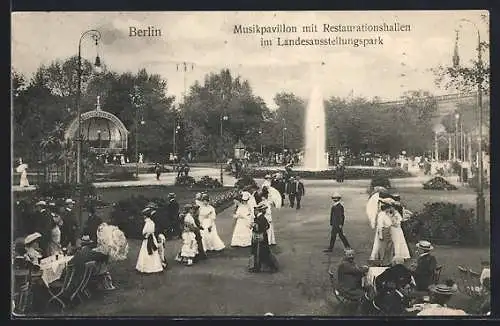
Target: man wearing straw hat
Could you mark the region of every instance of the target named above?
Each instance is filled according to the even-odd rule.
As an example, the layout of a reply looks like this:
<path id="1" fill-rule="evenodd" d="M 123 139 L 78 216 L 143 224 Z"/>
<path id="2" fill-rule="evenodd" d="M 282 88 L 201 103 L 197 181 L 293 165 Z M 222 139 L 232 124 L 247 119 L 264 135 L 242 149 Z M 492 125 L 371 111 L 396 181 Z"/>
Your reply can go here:
<path id="1" fill-rule="evenodd" d="M 435 270 L 437 266 L 437 261 L 435 257 L 430 253 L 433 249 L 432 244 L 428 241 L 423 240 L 418 242 L 416 246 L 417 250 L 418 257 L 416 263 L 412 269 L 413 275 L 415 280 L 417 291 L 427 291 L 428 287 L 433 283 L 433 278 Z"/>
<path id="2" fill-rule="evenodd" d="M 331 235 L 329 247 L 322 251 L 327 252 L 332 252 L 338 235 L 343 244 L 345 249 L 350 249 L 351 247 L 343 232 L 343 227 L 345 219 L 344 211 L 344 207 L 341 202 L 341 195 L 336 191 L 331 197 L 333 201 L 330 214 Z"/>

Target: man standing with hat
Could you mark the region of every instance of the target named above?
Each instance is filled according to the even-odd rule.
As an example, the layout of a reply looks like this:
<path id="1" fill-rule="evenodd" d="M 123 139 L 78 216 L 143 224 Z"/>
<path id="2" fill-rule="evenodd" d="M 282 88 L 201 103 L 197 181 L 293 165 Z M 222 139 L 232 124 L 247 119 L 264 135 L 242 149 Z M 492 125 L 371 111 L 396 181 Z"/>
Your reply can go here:
<path id="1" fill-rule="evenodd" d="M 300 177 L 297 175 L 295 178 L 291 177 L 290 180 L 291 180 L 288 185 L 288 191 L 287 191 L 289 195 L 290 207 L 293 208 L 296 200 L 297 202 L 296 208 L 297 210 L 301 208 L 301 200 L 304 195 L 305 197 L 305 189 L 303 184 L 301 180 L 300 182 Z"/>
<path id="2" fill-rule="evenodd" d="M 330 214 L 331 235 L 329 247 L 322 251 L 327 252 L 332 252 L 334 247 L 335 242 L 338 235 L 343 244 L 345 249 L 350 249 L 351 247 L 348 241 L 343 233 L 343 227 L 345 219 L 344 208 L 343 204 L 341 202 L 341 195 L 336 191 L 331 197 L 333 201 Z"/>
<path id="3" fill-rule="evenodd" d="M 78 229 L 78 223 L 74 211 L 73 211 L 75 203 L 73 199 L 69 198 L 65 200 L 65 206 L 63 216 L 63 222 L 61 238 L 61 246 L 66 247 L 75 246 L 76 244 Z"/>
<path id="4" fill-rule="evenodd" d="M 416 285 L 418 291 L 427 291 L 429 287 L 433 282 L 433 278 L 435 270 L 437 266 L 437 261 L 435 257 L 430 254 L 433 249 L 432 244 L 428 241 L 423 240 L 418 242 L 416 246 L 417 250 L 418 257 L 415 265 L 412 270 Z"/>
<path id="5" fill-rule="evenodd" d="M 174 236 L 177 236 L 180 240 L 182 232 L 181 222 L 179 218 L 179 211 L 180 209 L 179 204 L 176 199 L 176 193 L 169 193 L 167 197 L 168 202 L 166 208 L 166 212 L 168 224 L 168 232 Z"/>
<path id="6" fill-rule="evenodd" d="M 271 182 L 271 186 L 278 190 L 280 193 L 282 199 L 282 203 L 281 207 L 285 206 L 284 205 L 285 197 L 285 183 L 281 174 L 282 173 L 276 173 L 276 174 L 272 180 Z"/>

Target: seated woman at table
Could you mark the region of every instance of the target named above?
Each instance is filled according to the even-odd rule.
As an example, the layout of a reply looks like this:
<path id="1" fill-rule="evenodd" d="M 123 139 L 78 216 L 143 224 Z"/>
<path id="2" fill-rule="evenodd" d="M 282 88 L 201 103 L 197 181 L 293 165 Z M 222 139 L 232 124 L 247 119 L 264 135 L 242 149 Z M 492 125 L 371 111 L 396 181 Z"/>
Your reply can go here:
<path id="1" fill-rule="evenodd" d="M 50 239 L 47 245 L 46 256 L 61 255 L 63 254 L 63 252 L 61 244 L 61 231 L 58 225 L 53 223 L 50 235 Z"/>
<path id="2" fill-rule="evenodd" d="M 338 289 L 344 297 L 350 300 L 360 300 L 364 294 L 364 290 L 362 286 L 362 279 L 368 268 L 358 266 L 354 260 L 354 256 L 355 252 L 351 249 L 345 249 L 345 256 L 341 262 L 337 270 L 337 275 Z"/>
<path id="3" fill-rule="evenodd" d="M 417 316 L 459 316 L 468 315 L 463 310 L 457 309 L 452 308 L 447 306 L 447 304 L 451 298 L 453 294 L 457 293 L 457 286 L 453 280 L 447 280 L 445 284 L 431 285 L 429 287 L 431 294 L 430 298 L 431 304 L 424 306 L 423 310 L 418 313 L 417 312 Z"/>
<path id="4" fill-rule="evenodd" d="M 24 257 L 26 261 L 30 263 L 38 268 L 40 267 L 40 261 L 43 257 L 41 251 L 39 242 L 42 236 L 40 233 L 36 232 L 26 236 L 24 241 L 25 249 Z"/>

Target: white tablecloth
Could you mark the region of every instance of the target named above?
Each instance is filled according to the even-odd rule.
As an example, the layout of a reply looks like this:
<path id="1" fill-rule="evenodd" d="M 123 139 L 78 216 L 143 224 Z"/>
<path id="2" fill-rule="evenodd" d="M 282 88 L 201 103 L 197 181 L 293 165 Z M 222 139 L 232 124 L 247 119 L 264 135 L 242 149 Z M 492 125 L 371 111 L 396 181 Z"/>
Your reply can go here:
<path id="1" fill-rule="evenodd" d="M 366 286 L 373 286 L 375 289 L 375 278 L 385 271 L 388 267 L 369 267 L 368 271 L 367 271 L 366 275 L 363 280 L 363 285 Z"/>
<path id="2" fill-rule="evenodd" d="M 490 278 L 490 268 L 484 268 L 482 271 L 481 275 L 480 276 L 480 282 L 482 286 L 483 284 L 483 282 L 485 278 Z"/>
<path id="3" fill-rule="evenodd" d="M 74 256 L 64 256 L 60 255 L 58 259 L 50 263 L 44 264 L 40 266 L 42 273 L 42 279 L 47 286 L 51 283 L 61 278 L 63 270 L 64 270 L 68 263 Z"/>

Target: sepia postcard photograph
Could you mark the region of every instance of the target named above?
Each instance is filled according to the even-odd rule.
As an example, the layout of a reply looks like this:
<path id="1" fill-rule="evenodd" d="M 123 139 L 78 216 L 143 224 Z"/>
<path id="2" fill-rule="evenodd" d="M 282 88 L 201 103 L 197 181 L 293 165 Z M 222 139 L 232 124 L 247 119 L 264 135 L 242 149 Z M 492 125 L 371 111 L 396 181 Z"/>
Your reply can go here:
<path id="1" fill-rule="evenodd" d="M 11 319 L 63 317 L 205 317 L 216 316 L 278 318 L 283 317 L 423 317 L 473 316 L 484 319 L 491 315 L 490 268 L 490 16 L 487 10 L 448 10 L 440 11 L 289 11 L 11 12 Z"/>

